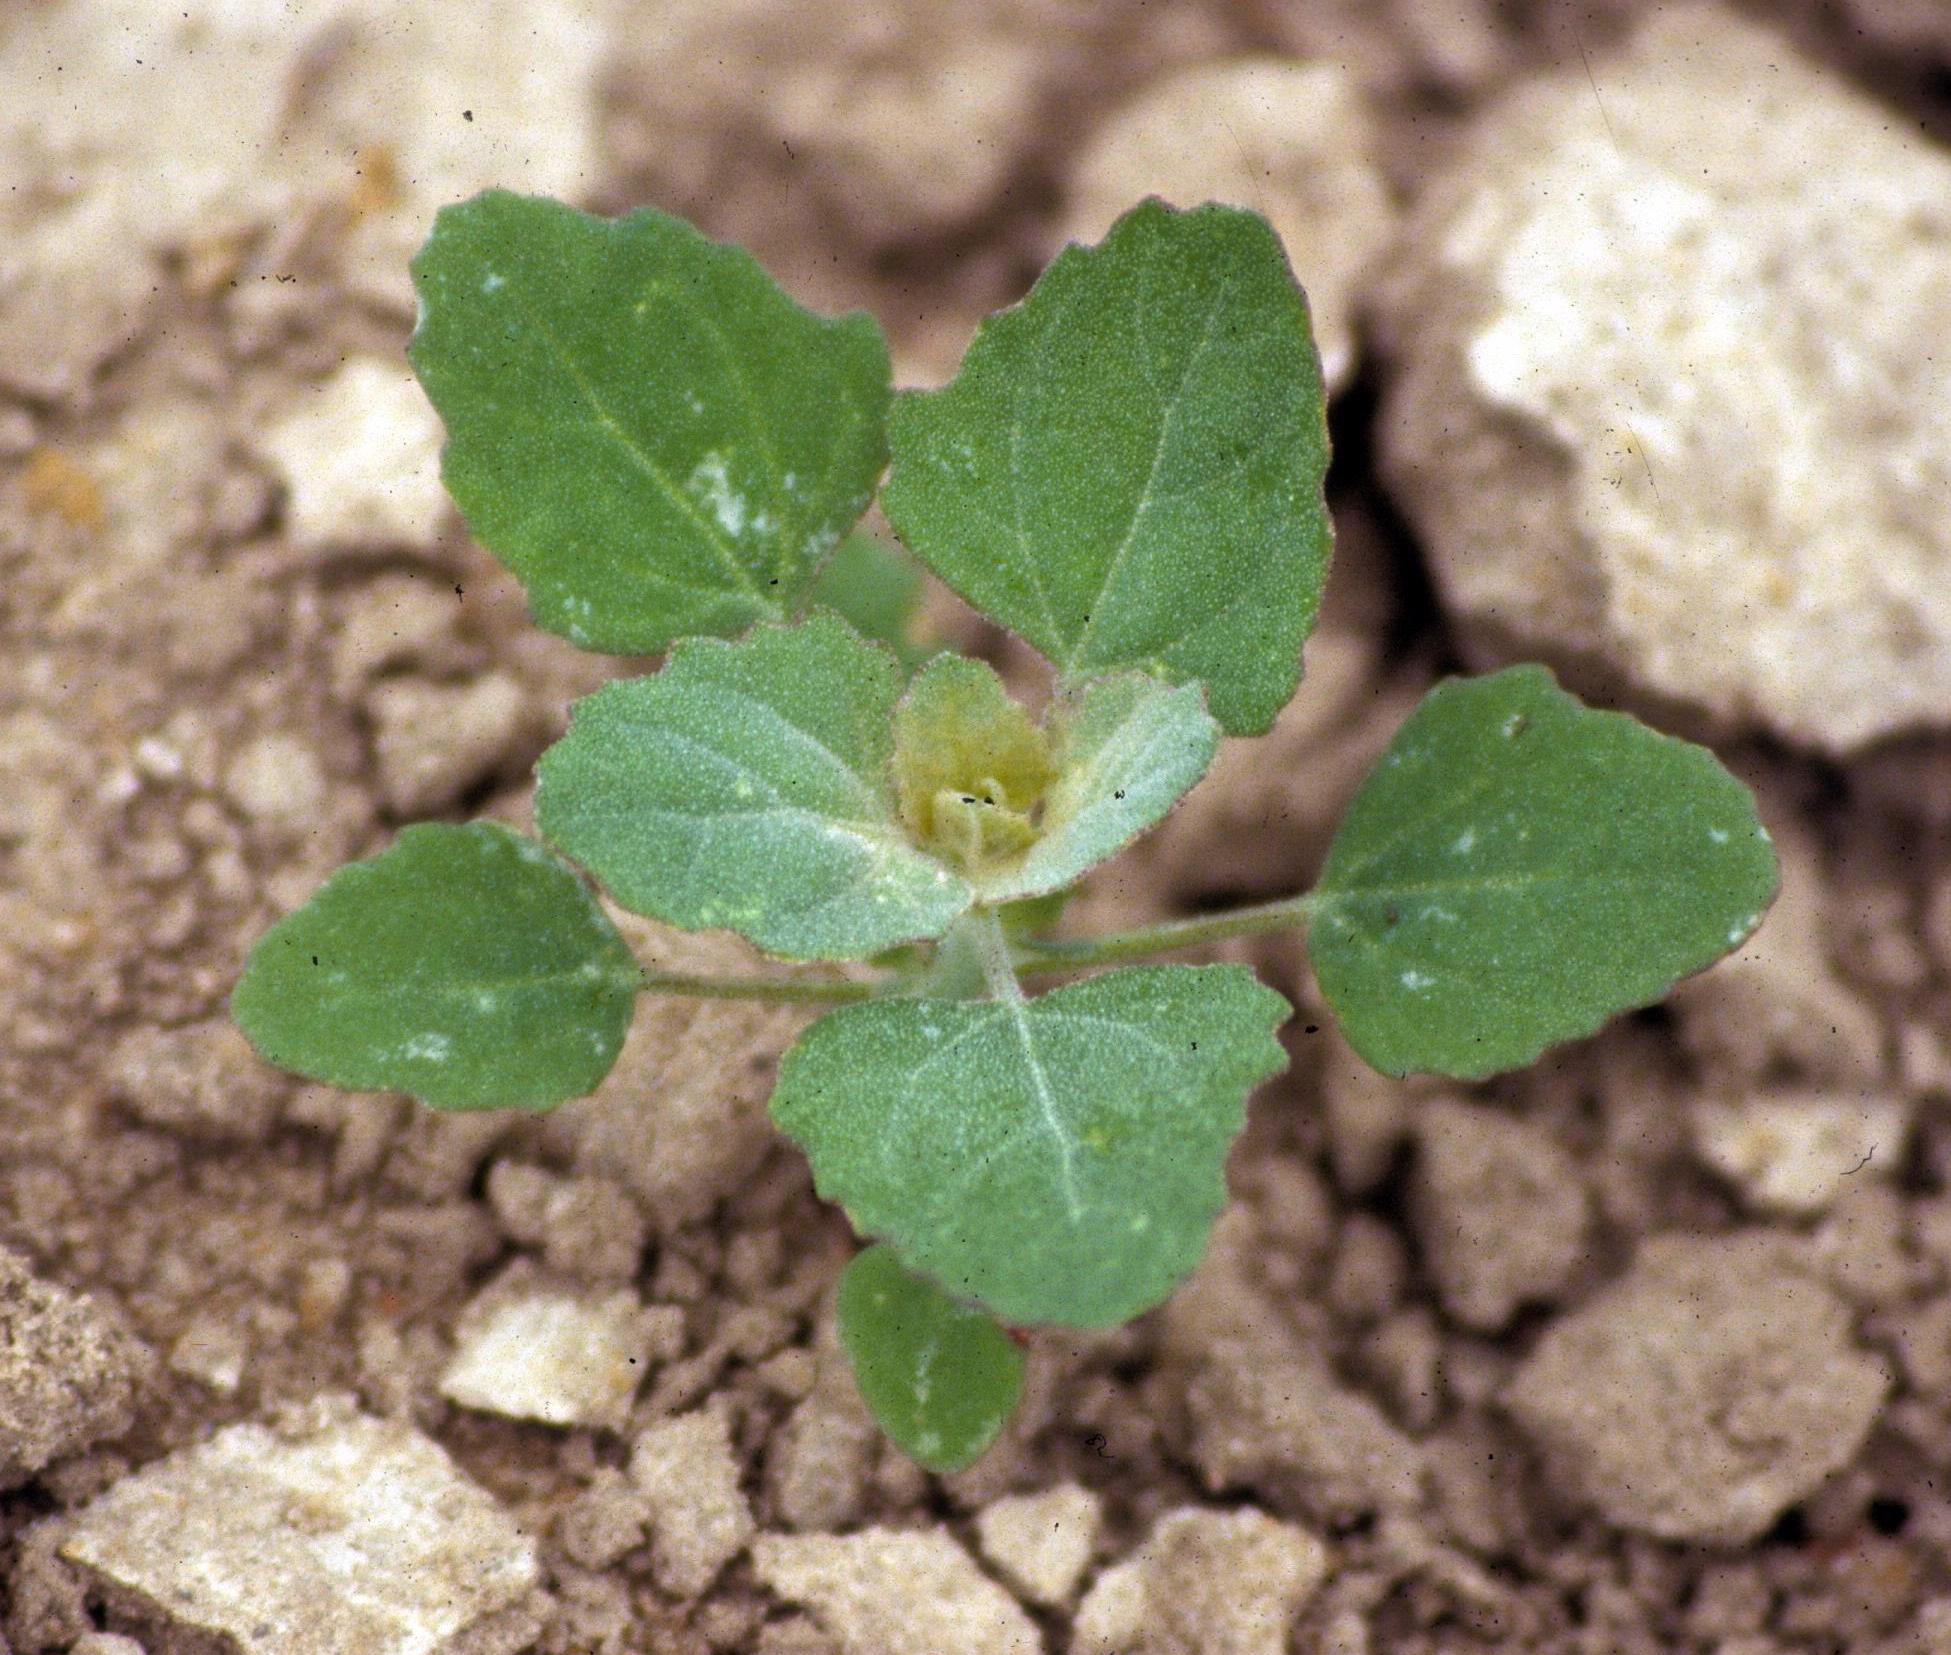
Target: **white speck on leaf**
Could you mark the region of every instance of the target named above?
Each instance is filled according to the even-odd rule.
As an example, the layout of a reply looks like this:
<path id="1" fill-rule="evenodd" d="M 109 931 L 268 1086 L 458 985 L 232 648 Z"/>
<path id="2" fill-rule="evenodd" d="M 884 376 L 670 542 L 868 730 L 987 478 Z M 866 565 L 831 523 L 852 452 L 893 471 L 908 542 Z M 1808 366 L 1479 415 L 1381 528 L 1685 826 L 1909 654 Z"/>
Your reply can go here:
<path id="1" fill-rule="evenodd" d="M 1413 992 L 1423 992 L 1434 986 L 1435 978 L 1414 969 L 1401 972 L 1400 981 L 1403 987 Z"/>
<path id="2" fill-rule="evenodd" d="M 1708 835 L 1710 841 L 1718 845 L 1723 845 L 1729 843 L 1730 835 L 1726 829 L 1718 828 L 1709 828 Z"/>
<path id="3" fill-rule="evenodd" d="M 410 1038 L 401 1049 L 401 1056 L 408 1060 L 424 1061 L 437 1064 L 446 1062 L 451 1055 L 452 1043 L 448 1035 L 435 1031 L 428 1031 Z"/>
<path id="4" fill-rule="evenodd" d="M 735 539 L 745 530 L 749 515 L 746 500 L 732 488 L 725 456 L 715 451 L 706 455 L 693 470 L 689 482 L 690 487 L 701 494 L 712 511 L 721 531 Z"/>
<path id="5" fill-rule="evenodd" d="M 1476 840 L 1476 829 L 1467 827 L 1457 838 L 1452 845 L 1452 849 L 1455 854 L 1461 855 L 1468 854 L 1474 847 Z"/>
<path id="6" fill-rule="evenodd" d="M 505 279 L 501 274 L 491 272 L 483 280 L 481 290 L 484 294 L 490 294 L 495 292 L 505 285 Z"/>

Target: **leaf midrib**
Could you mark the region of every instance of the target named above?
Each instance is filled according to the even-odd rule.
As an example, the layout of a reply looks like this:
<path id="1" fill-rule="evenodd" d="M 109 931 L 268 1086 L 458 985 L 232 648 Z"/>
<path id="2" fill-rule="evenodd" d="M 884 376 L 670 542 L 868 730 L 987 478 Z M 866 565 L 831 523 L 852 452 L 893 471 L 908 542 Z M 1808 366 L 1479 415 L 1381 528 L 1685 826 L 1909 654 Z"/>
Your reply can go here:
<path id="1" fill-rule="evenodd" d="M 558 338 L 540 312 L 525 303 L 519 282 L 508 284 L 512 303 L 535 329 L 581 393 L 597 423 L 643 474 L 649 477 L 714 550 L 735 584 L 769 616 L 778 617 L 782 612 L 757 585 L 754 578 L 738 559 L 736 546 L 622 425 L 562 341 Z"/>

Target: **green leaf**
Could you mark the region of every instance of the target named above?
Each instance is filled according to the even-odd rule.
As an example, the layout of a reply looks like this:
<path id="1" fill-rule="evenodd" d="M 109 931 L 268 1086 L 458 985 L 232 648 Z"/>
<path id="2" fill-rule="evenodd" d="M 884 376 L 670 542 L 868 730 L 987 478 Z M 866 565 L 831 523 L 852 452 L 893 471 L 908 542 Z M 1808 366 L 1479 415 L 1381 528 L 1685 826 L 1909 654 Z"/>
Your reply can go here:
<path id="1" fill-rule="evenodd" d="M 990 903 L 1016 900 L 1061 890 L 1160 820 L 1210 766 L 1220 734 L 1197 685 L 1170 687 L 1143 674 L 1129 673 L 1089 684 L 1053 717 L 1060 775 L 1045 797 L 1039 837 L 1023 855 L 974 880 L 979 900 Z"/>
<path id="2" fill-rule="evenodd" d="M 613 1065 L 628 1030 L 641 973 L 631 953 L 582 882 L 539 844 L 496 823 L 424 824 L 408 827 L 384 854 L 341 868 L 305 905 L 275 925 L 257 944 L 231 999 L 232 1015 L 260 1053 L 279 1067 L 350 1089 L 407 1091 L 437 1109 L 543 1108 L 591 1092 Z"/>
<path id="3" fill-rule="evenodd" d="M 475 536 L 524 581 L 537 623 L 587 648 L 651 653 L 686 634 L 730 635 L 788 612 L 824 556 L 867 507 L 883 467 L 890 370 L 884 338 L 865 314 L 826 321 L 798 307 L 745 251 L 712 243 L 679 219 L 646 209 L 610 222 L 550 201 L 493 190 L 442 212 L 412 268 L 423 311 L 408 355 L 449 432 L 442 475 Z"/>
<path id="4" fill-rule="evenodd" d="M 1204 681 L 1213 713 L 1230 733 L 1263 733 L 1298 685 L 1300 648 L 1313 623 L 1328 565 L 1332 531 L 1322 492 L 1328 457 L 1324 394 L 1305 301 L 1272 230 L 1259 215 L 1213 204 L 1183 213 L 1149 200 L 1121 218 L 1097 249 L 1069 248 L 1054 260 L 1023 304 L 984 323 L 953 382 L 941 391 L 900 396 L 889 424 L 893 464 L 882 507 L 905 544 L 972 605 L 1040 648 L 1072 683 L 1132 666 L 1177 681 Z"/>
<path id="5" fill-rule="evenodd" d="M 926 578 L 917 563 L 902 547 L 858 531 L 842 541 L 814 580 L 808 597 L 844 616 L 863 636 L 892 648 L 904 667 L 913 670 L 933 651 L 915 641 L 914 625 Z"/>
<path id="6" fill-rule="evenodd" d="M 892 717 L 901 686 L 895 662 L 832 614 L 819 614 L 794 627 L 762 626 L 737 643 L 687 639 L 655 676 L 611 684 L 577 704 L 569 733 L 541 758 L 536 813 L 543 835 L 594 873 L 624 907 L 687 929 L 731 928 L 774 954 L 795 958 L 863 959 L 902 942 L 939 936 L 972 901 L 969 885 L 910 844 L 896 820 L 888 775 Z"/>
<path id="7" fill-rule="evenodd" d="M 906 1270 L 891 1247 L 874 1246 L 855 1257 L 841 1278 L 837 1306 L 838 1329 L 863 1398 L 889 1438 L 925 1469 L 943 1473 L 961 1470 L 984 1454 L 1013 1414 L 1021 1394 L 1025 1365 L 1023 1353 L 990 1315 L 956 1301 L 927 1278 Z"/>
<path id="8" fill-rule="evenodd" d="M 1406 723 L 1352 805 L 1333 843 L 1316 893 L 1309 945 L 1320 983 L 1357 1052 L 1388 1074 L 1428 1071 L 1471 1079 L 1527 1065 L 1550 1045 L 1589 1034 L 1614 1014 L 1659 1000 L 1678 979 L 1726 955 L 1753 931 L 1778 889 L 1777 862 L 1749 792 L 1703 748 L 1657 733 L 1625 715 L 1586 709 L 1541 667 L 1525 665 L 1486 678 L 1440 683 Z"/>
<path id="9" fill-rule="evenodd" d="M 1196 1265 L 1225 1196 L 1224 1159 L 1243 1122 L 1247 1091 L 1285 1064 L 1275 1032 L 1290 1008 L 1242 966 L 1165 966 L 1114 971 L 1033 999 L 983 1002 L 884 1000 L 843 1007 L 811 1027 L 784 1060 L 770 1109 L 776 1124 L 807 1151 L 821 1196 L 841 1202 L 858 1230 L 890 1241 L 910 1265 L 1010 1322 L 1111 1328 L 1155 1305 Z"/>

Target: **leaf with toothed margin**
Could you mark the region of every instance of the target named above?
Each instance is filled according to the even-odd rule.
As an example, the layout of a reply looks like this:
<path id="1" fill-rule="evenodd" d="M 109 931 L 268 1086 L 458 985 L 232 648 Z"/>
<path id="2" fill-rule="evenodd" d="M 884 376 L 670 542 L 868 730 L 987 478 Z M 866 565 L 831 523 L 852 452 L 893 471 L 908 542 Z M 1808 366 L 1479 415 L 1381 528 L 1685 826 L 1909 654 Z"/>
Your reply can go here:
<path id="1" fill-rule="evenodd" d="M 888 350 L 875 322 L 862 313 L 829 321 L 797 306 L 746 251 L 713 243 L 681 220 L 647 208 L 609 221 L 551 201 L 495 190 L 442 210 L 412 269 L 422 309 L 408 357 L 448 429 L 442 476 L 474 535 L 524 582 L 537 623 L 585 648 L 647 654 L 689 634 L 729 636 L 792 611 L 823 558 L 868 506 L 886 460 L 885 419 L 891 394 Z"/>
<path id="2" fill-rule="evenodd" d="M 1425 1071 L 1472 1079 L 1525 1066 L 1551 1045 L 1590 1034 L 1614 1014 L 1660 1000 L 1677 981 L 1737 948 L 1758 925 L 1778 889 L 1778 863 L 1749 791 L 1704 748 L 1660 734 L 1626 715 L 1592 710 L 1558 687 L 1544 667 L 1519 666 L 1486 678 L 1440 683 L 1405 724 L 1355 799 L 1334 839 L 1314 899 L 1308 944 L 1318 979 L 1352 1046 L 1375 1067 L 1392 1074 Z"/>
<path id="3" fill-rule="evenodd" d="M 986 321 L 948 387 L 899 397 L 890 419 L 891 470 L 882 505 L 892 526 L 913 552 L 970 603 L 1044 652 L 1069 684 L 1131 668 L 1206 685 L 1211 712 L 1230 734 L 1261 734 L 1294 692 L 1329 564 L 1332 528 L 1322 492 L 1329 454 L 1323 387 L 1305 297 L 1294 281 L 1278 238 L 1260 215 L 1214 204 L 1181 213 L 1151 199 L 1124 215 L 1096 248 L 1071 247 L 1057 256 L 1021 304 Z"/>
<path id="4" fill-rule="evenodd" d="M 1274 1034 L 1291 1009 L 1245 967 L 1139 967 L 1111 972 L 1023 1001 L 886 1000 L 842 1007 L 809 1028 L 783 1062 L 770 1110 L 777 1125 L 807 1152 L 821 1196 L 841 1203 L 860 1232 L 889 1241 L 909 1266 L 1011 1323 L 1113 1328 L 1160 1302 L 1197 1263 L 1225 1198 L 1224 1159 L 1244 1120 L 1249 1089 L 1283 1068 L 1285 1056 Z"/>
<path id="5" fill-rule="evenodd" d="M 888 766 L 901 676 L 889 651 L 865 641 L 836 615 L 822 612 L 795 626 L 764 626 L 735 643 L 692 639 L 677 645 L 657 675 L 609 685 L 576 705 L 569 733 L 540 760 L 536 815 L 544 837 L 595 874 L 622 906 L 685 929 L 733 929 L 775 955 L 806 959 L 865 959 L 901 943 L 940 936 L 973 899 L 968 884 L 910 843 L 896 818 Z"/>
<path id="6" fill-rule="evenodd" d="M 886 1433 L 911 1458 L 930 1471 L 949 1473 L 969 1466 L 985 1452 L 1006 1425 L 1019 1401 L 1026 1366 L 1022 1352 L 991 1315 L 953 1299 L 927 1278 L 905 1268 L 892 1248 L 874 1245 L 857 1256 L 842 1275 L 837 1297 L 838 1329 L 861 1395 Z"/>
<path id="7" fill-rule="evenodd" d="M 641 975 L 633 956 L 585 886 L 543 846 L 494 822 L 423 824 L 406 828 L 387 852 L 341 869 L 305 904 L 260 938 L 232 997 L 232 1015 L 262 1056 L 281 1067 L 346 1088 L 406 1092 L 439 1109 L 542 1108 L 591 1092 L 611 1069 L 627 1032 Z"/>

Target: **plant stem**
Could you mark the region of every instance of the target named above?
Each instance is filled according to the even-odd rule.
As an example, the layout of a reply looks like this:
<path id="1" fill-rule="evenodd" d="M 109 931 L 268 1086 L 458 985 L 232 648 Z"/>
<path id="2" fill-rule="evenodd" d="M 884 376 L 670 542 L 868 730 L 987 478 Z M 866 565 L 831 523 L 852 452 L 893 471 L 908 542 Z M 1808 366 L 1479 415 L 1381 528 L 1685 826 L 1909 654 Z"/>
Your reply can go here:
<path id="1" fill-rule="evenodd" d="M 990 993 L 996 1000 L 1020 1004 L 1024 999 L 1012 948 L 998 915 L 992 910 L 983 910 L 970 917 L 969 934 L 977 952 Z"/>
<path id="2" fill-rule="evenodd" d="M 1056 941 L 1010 940 L 995 912 L 979 912 L 968 917 L 968 936 L 982 967 L 985 983 L 996 1000 L 1021 1000 L 1020 977 L 1051 975 L 1158 955 L 1230 938 L 1287 929 L 1305 924 L 1315 900 L 1309 893 L 1207 916 L 1167 921 L 1102 938 Z M 871 999 L 875 985 L 855 980 L 813 977 L 705 976 L 645 970 L 638 982 L 643 991 L 705 999 L 745 999 L 786 1004 L 841 1004 Z"/>
<path id="3" fill-rule="evenodd" d="M 745 999 L 790 1004 L 821 1004 L 854 1002 L 869 999 L 874 987 L 869 983 L 839 979 L 801 978 L 773 978 L 753 976 L 701 976 L 645 969 L 639 976 L 639 987 L 646 992 L 705 999 Z"/>
<path id="4" fill-rule="evenodd" d="M 1165 953 L 1239 936 L 1259 934 L 1305 925 L 1315 902 L 1311 892 L 1213 915 L 1168 921 L 1101 938 L 1057 941 L 1023 941 L 1017 945 L 1023 957 L 1017 969 L 1025 976 L 1065 972 Z"/>

